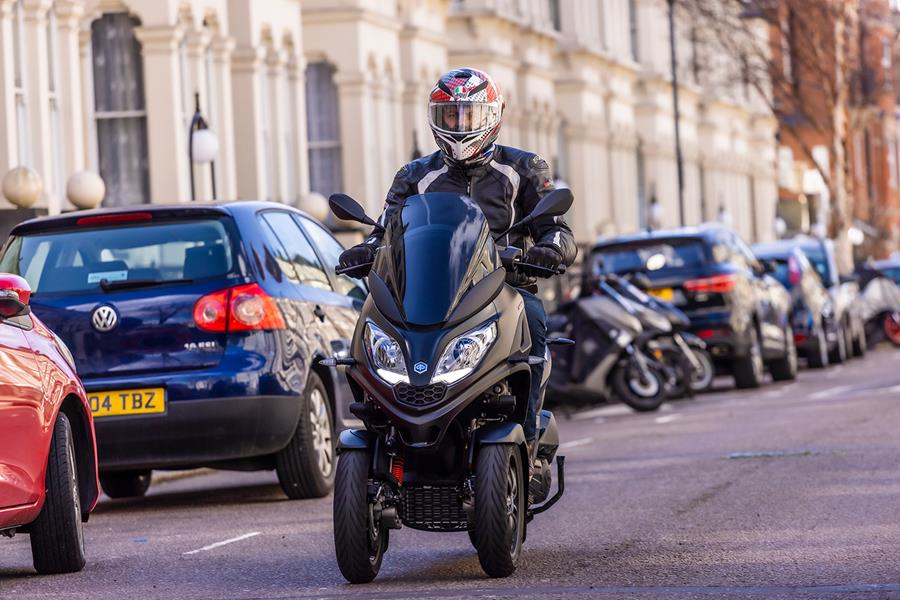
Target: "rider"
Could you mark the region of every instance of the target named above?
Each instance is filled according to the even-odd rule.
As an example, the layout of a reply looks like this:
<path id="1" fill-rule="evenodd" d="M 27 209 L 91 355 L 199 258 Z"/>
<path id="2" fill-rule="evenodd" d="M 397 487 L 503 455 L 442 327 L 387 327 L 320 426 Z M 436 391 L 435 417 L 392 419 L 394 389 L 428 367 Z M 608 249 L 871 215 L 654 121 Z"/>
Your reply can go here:
<path id="1" fill-rule="evenodd" d="M 399 170 L 388 193 L 379 224 L 385 225 L 407 197 L 428 192 L 452 192 L 468 195 L 481 207 L 492 231 L 499 233 L 532 211 L 543 196 L 555 189 L 547 162 L 533 153 L 494 143 L 498 135 L 505 103 L 499 89 L 487 73 L 473 68 L 458 68 L 445 73 L 431 91 L 428 109 L 430 126 L 440 151 L 408 163 Z M 526 250 L 521 261 L 550 269 L 572 264 L 577 253 L 571 229 L 560 216 L 537 219 L 527 230 L 517 230 L 507 235 L 501 243 Z M 541 301 L 535 294 L 537 287 L 535 277 L 546 273 L 523 266 L 516 271 L 507 274 L 507 282 L 516 287 L 523 297 L 532 343 L 530 355 L 544 357 L 546 344 L 546 315 Z M 543 367 L 542 363 L 532 366 L 532 383 L 524 432 L 533 459 L 536 433 L 537 411 Z M 345 251 L 339 260 L 342 267 L 364 265 L 373 262 L 376 248 L 382 243 L 380 235 L 374 235 Z"/>

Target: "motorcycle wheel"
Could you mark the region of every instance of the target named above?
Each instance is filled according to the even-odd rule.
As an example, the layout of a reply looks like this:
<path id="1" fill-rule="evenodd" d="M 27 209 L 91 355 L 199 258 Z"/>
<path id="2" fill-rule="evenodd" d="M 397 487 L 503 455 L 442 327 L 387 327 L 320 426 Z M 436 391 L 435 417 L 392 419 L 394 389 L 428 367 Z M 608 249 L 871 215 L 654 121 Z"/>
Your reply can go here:
<path id="1" fill-rule="evenodd" d="M 688 391 L 694 391 L 690 387 L 693 371 L 692 365 L 690 363 L 680 350 L 670 349 L 662 351 L 662 361 L 671 371 L 674 376 L 666 378 L 668 382 L 665 384 L 666 392 L 667 398 L 681 398 L 687 395 Z"/>
<path id="2" fill-rule="evenodd" d="M 346 450 L 339 456 L 335 480 L 333 511 L 333 522 L 336 557 L 340 571 L 350 583 L 367 583 L 373 580 L 379 572 L 389 539 L 389 531 L 374 517 L 372 504 L 368 500 L 367 491 L 371 458 L 368 452 L 360 450 Z"/>
<path id="3" fill-rule="evenodd" d="M 613 374 L 612 388 L 617 397 L 624 403 L 636 411 L 647 412 L 658 410 L 666 396 L 662 373 L 652 367 L 648 368 L 648 373 L 645 377 L 638 366 L 629 361 L 628 365 L 616 367 Z"/>
<path id="4" fill-rule="evenodd" d="M 707 390 L 712 386 L 715 375 L 715 370 L 711 356 L 707 350 L 699 348 L 691 348 L 701 368 L 693 370 L 691 381 L 691 388 L 696 393 L 703 392 Z"/>
<path id="5" fill-rule="evenodd" d="M 900 321 L 896 314 L 887 314 L 884 319 L 883 326 L 886 338 L 896 347 L 900 347 Z"/>
<path id="6" fill-rule="evenodd" d="M 506 577 L 515 572 L 522 551 L 526 515 L 525 496 L 527 492 L 524 481 L 522 457 L 518 447 L 512 444 L 484 445 L 479 452 L 476 464 L 476 473 L 474 521 L 470 536 L 477 551 L 480 564 L 489 577 Z"/>

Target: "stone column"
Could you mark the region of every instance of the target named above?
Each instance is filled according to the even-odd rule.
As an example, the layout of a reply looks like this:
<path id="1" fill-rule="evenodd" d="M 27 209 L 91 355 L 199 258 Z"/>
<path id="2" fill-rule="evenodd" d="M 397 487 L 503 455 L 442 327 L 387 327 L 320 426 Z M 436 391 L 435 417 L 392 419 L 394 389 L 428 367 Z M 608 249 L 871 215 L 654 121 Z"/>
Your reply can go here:
<path id="1" fill-rule="evenodd" d="M 287 97 L 292 101 L 288 108 L 289 116 L 294 124 L 292 141 L 294 157 L 293 163 L 287 167 L 294 171 L 295 193 L 296 197 L 287 199 L 289 204 L 299 206 L 300 201 L 310 193 L 309 174 L 309 157 L 305 94 L 305 78 L 306 60 L 301 56 L 296 54 L 290 57 L 287 66 L 287 82 L 290 92 Z"/>
<path id="2" fill-rule="evenodd" d="M 14 93 L 15 81 L 13 19 L 13 7 L 16 0 L 0 0 L 0 91 L 0 154 L 0 173 L 4 174 L 13 167 L 18 166 L 17 145 L 17 127 L 15 97 Z M 0 203 L 8 206 L 6 199 L 0 198 Z"/>
<path id="3" fill-rule="evenodd" d="M 269 53 L 266 60 L 269 91 L 269 109 L 271 119 L 270 144 L 274 175 L 273 188 L 270 192 L 272 199 L 282 202 L 294 203 L 287 198 L 288 185 L 287 180 L 288 159 L 285 146 L 283 142 L 283 135 L 286 130 L 287 103 L 285 98 L 286 84 L 285 86 L 287 58 L 283 50 L 274 50 Z"/>
<path id="4" fill-rule="evenodd" d="M 149 173 L 152 203 L 183 202 L 191 200 L 188 179 L 189 159 L 187 152 L 187 137 L 183 119 L 181 80 L 179 76 L 179 44 L 184 34 L 181 26 L 142 26 L 134 29 L 134 33 L 142 47 L 149 153 Z"/>
<path id="5" fill-rule="evenodd" d="M 212 124 L 220 142 L 220 150 L 215 164 L 217 192 L 219 199 L 231 199 L 237 197 L 237 190 L 235 170 L 235 150 L 234 125 L 232 96 L 231 56 L 235 46 L 235 41 L 231 37 L 218 36 L 211 41 L 212 60 L 212 79 L 215 89 L 208 90 L 209 102 L 216 104 L 216 122 Z"/>
<path id="6" fill-rule="evenodd" d="M 83 5 L 75 0 L 57 0 L 55 8 L 58 27 L 58 92 L 57 96 L 60 108 L 63 136 L 65 142 L 63 151 L 65 159 L 64 172 L 67 177 L 85 168 L 85 150 L 83 142 L 85 136 L 83 94 L 81 74 L 79 30 L 80 20 L 83 14 Z M 60 190 L 60 196 L 64 196 L 65 190 Z M 66 201 L 62 199 L 62 205 L 66 206 Z"/>
<path id="7" fill-rule="evenodd" d="M 344 72 L 338 71 L 333 79 L 338 88 L 341 130 L 341 144 L 343 183 L 346 192 L 357 200 L 373 215 L 380 214 L 383 207 L 385 190 L 378 190 L 378 177 L 373 154 L 378 148 L 373 129 L 369 124 L 372 113 L 371 83 L 363 72 Z"/>
<path id="8" fill-rule="evenodd" d="M 47 26 L 48 11 L 52 4 L 51 0 L 25 0 L 24 5 L 24 19 L 25 23 L 23 44 L 25 59 L 29 129 L 31 148 L 30 166 L 36 170 L 43 181 L 44 187 L 43 197 L 39 204 L 46 203 L 49 214 L 58 214 L 61 206 L 59 192 L 56 188 L 56 179 L 53 175 L 53 141 L 51 137 L 51 129 L 49 103 L 49 68 Z"/>
<path id="9" fill-rule="evenodd" d="M 209 121 L 212 116 L 211 107 L 214 101 L 207 86 L 206 63 L 206 52 L 211 40 L 210 32 L 203 30 L 194 30 L 185 33 L 185 42 L 186 68 L 189 74 L 188 79 L 191 83 L 191 89 L 182 91 L 190 98 L 188 114 L 192 116 L 195 105 L 194 98 L 195 93 L 199 94 L 201 114 Z M 208 200 L 212 198 L 212 178 L 210 164 L 195 163 L 193 164 L 194 176 L 194 187 L 196 200 Z M 213 119 L 209 124 L 213 132 L 218 136 L 217 123 Z"/>
<path id="10" fill-rule="evenodd" d="M 234 139 L 241 141 L 234 148 L 237 196 L 244 199 L 266 199 L 266 173 L 265 156 L 262 131 L 263 111 L 268 108 L 261 106 L 260 79 L 263 75 L 263 60 L 264 54 L 262 48 L 242 47 L 233 52 L 231 69 L 233 108 L 234 114 L 240 116 L 234 119 Z"/>

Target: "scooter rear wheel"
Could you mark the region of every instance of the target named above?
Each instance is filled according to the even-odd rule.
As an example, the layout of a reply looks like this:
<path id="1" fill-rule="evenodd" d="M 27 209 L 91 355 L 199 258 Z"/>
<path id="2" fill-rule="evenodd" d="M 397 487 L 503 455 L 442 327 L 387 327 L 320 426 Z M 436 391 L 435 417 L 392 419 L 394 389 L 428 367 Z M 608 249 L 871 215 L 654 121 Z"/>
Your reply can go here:
<path id="1" fill-rule="evenodd" d="M 515 572 L 522 551 L 526 514 L 525 497 L 527 490 L 524 481 L 524 472 L 521 453 L 518 447 L 512 444 L 484 445 L 479 452 L 476 464 L 475 504 L 474 509 L 474 526 L 470 536 L 478 553 L 479 561 L 485 573 L 492 577 L 506 577 Z"/>
<path id="2" fill-rule="evenodd" d="M 335 549 L 339 568 L 344 577 L 351 583 L 367 583 L 373 580 L 379 572 L 388 543 L 389 531 L 381 525 L 380 519 L 375 519 L 367 495 L 370 462 L 371 458 L 368 452 L 360 450 L 346 450 L 339 456 L 335 480 L 333 512 Z"/>

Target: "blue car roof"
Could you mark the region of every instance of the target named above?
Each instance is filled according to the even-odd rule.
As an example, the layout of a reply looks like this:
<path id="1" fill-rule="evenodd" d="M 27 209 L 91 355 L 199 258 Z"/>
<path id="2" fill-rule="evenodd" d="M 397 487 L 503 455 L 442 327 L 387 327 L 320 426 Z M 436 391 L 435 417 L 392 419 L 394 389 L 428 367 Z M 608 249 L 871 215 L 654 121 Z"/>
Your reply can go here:
<path id="1" fill-rule="evenodd" d="M 268 208 L 288 209 L 305 215 L 296 208 L 283 204 L 266 201 L 247 200 L 249 201 L 233 201 L 199 202 L 180 204 L 147 204 L 74 211 L 58 215 L 33 218 L 16 225 L 12 230 L 10 235 L 16 235 L 72 228 L 77 226 L 79 220 L 88 217 L 131 214 L 136 213 L 147 213 L 156 218 L 170 218 L 232 215 L 241 212 L 255 212 Z"/>

